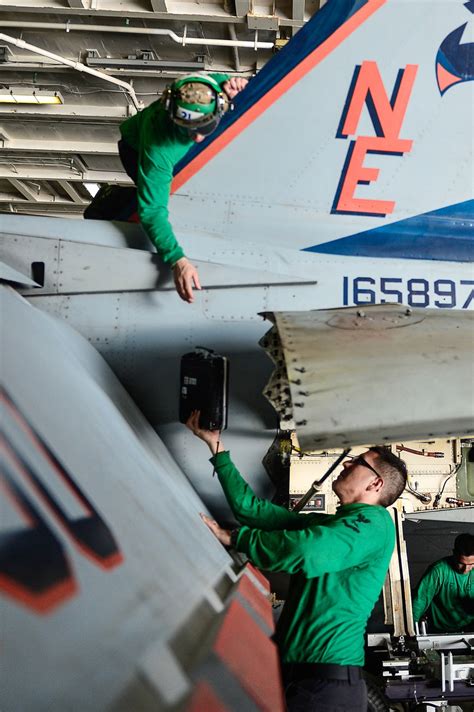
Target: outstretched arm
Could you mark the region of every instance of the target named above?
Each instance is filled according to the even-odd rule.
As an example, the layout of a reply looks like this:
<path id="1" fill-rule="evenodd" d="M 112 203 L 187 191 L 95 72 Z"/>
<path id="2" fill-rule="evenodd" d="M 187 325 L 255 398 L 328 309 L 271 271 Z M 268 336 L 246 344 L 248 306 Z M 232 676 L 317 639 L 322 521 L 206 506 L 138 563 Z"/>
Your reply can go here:
<path id="1" fill-rule="evenodd" d="M 366 564 L 379 556 L 384 552 L 387 557 L 387 565 L 394 546 L 394 527 L 389 515 L 385 512 L 375 511 L 364 513 L 362 522 L 357 511 L 348 511 L 344 515 L 329 517 L 321 525 L 309 527 L 301 530 L 263 531 L 244 526 L 238 532 L 233 543 L 238 551 L 246 554 L 251 561 L 259 568 L 271 571 L 283 571 L 291 574 L 299 572 L 310 578 Z"/>
<path id="2" fill-rule="evenodd" d="M 309 527 L 299 530 L 264 531 L 244 526 L 233 533 L 220 527 L 214 520 L 202 515 L 203 520 L 216 537 L 226 546 L 233 545 L 240 552 L 245 553 L 253 564 L 262 569 L 270 571 L 281 571 L 293 574 L 302 571 L 306 577 L 310 578 L 366 564 L 384 553 L 387 565 L 394 545 L 394 527 L 388 515 L 381 515 L 376 512 L 364 517 L 364 526 L 360 523 L 357 512 L 349 512 L 344 518 L 329 517 L 326 523 L 321 526 Z"/>
<path id="3" fill-rule="evenodd" d="M 181 299 L 189 303 L 194 302 L 193 286 L 197 289 L 201 289 L 196 267 L 185 257 L 182 249 L 178 243 L 169 220 L 168 209 L 168 204 L 172 178 L 173 167 L 171 162 L 162 156 L 159 162 L 151 158 L 146 149 L 142 148 L 137 176 L 137 188 L 138 212 L 142 225 L 164 261 L 172 265 L 173 275 L 176 289 Z"/>
<path id="4" fill-rule="evenodd" d="M 295 529 L 304 528 L 314 521 L 314 516 L 308 515 L 301 515 L 274 504 L 265 499 L 257 497 L 232 462 L 229 452 L 224 450 L 224 444 L 219 431 L 208 431 L 199 427 L 199 411 L 194 411 L 188 420 L 186 425 L 195 435 L 206 443 L 214 456 L 211 460 L 217 473 L 226 498 L 236 519 L 241 523 L 264 530 L 289 529 Z M 315 515 L 324 520 L 326 515 Z"/>

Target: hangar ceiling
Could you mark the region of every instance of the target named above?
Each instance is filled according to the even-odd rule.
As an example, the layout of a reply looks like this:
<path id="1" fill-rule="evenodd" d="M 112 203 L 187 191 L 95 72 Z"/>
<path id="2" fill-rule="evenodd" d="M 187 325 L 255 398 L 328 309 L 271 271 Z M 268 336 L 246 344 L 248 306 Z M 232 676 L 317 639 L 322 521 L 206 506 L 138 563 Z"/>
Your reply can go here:
<path id="1" fill-rule="evenodd" d="M 0 9 L 0 212 L 80 217 L 98 183 L 129 184 L 129 180 L 122 168 L 116 149 L 120 123 L 140 106 L 145 106 L 158 98 L 165 86 L 176 77 L 197 70 L 220 71 L 252 77 L 326 0 L 189 0 L 18 0 L 15 4 L 3 0 Z"/>

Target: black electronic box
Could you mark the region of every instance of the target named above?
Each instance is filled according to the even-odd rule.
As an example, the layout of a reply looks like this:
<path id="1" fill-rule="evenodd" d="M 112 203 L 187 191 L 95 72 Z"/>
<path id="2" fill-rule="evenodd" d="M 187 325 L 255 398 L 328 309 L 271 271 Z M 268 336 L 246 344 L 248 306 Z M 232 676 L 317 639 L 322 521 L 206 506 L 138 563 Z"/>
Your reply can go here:
<path id="1" fill-rule="evenodd" d="M 196 351 L 183 355 L 181 362 L 179 416 L 180 422 L 185 423 L 193 410 L 199 410 L 201 414 L 199 423 L 202 428 L 210 430 L 224 430 L 227 426 L 229 362 L 227 358 L 207 349 L 197 347 Z"/>

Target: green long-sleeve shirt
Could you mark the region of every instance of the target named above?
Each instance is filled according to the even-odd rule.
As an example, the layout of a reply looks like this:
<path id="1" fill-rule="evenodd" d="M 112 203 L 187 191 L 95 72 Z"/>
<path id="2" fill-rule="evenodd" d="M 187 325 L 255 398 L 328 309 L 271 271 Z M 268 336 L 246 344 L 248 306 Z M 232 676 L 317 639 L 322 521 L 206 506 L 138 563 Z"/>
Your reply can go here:
<path id="1" fill-rule="evenodd" d="M 433 563 L 425 573 L 418 585 L 416 593 L 413 599 L 413 615 L 416 623 L 427 611 L 430 619 L 430 631 L 443 633 L 467 631 L 474 631 L 474 571 L 463 574 L 456 572 L 450 564 L 450 556 Z"/>
<path id="2" fill-rule="evenodd" d="M 138 154 L 137 197 L 139 218 L 141 223 L 163 260 L 168 263 L 173 264 L 185 254 L 177 241 L 169 220 L 168 204 L 174 168 L 194 144 L 185 131 L 174 124 L 169 118 L 160 100 L 154 102 L 137 114 L 128 119 L 119 126 L 122 137 Z M 229 79 L 228 74 L 214 73 L 209 75 L 221 84 Z"/>
<path id="3" fill-rule="evenodd" d="M 284 571 L 292 574 L 288 598 L 278 623 L 275 637 L 284 662 L 311 662 L 358 665 L 364 665 L 364 635 L 368 619 L 381 591 L 395 542 L 394 526 L 389 514 L 383 507 L 359 503 L 341 506 L 335 515 L 315 514 L 297 514 L 257 497 L 235 468 L 228 452 L 222 452 L 210 460 L 214 465 L 228 502 L 237 520 L 244 524 L 239 531 L 236 541 L 237 550 L 246 554 L 257 567 L 272 571 Z"/>

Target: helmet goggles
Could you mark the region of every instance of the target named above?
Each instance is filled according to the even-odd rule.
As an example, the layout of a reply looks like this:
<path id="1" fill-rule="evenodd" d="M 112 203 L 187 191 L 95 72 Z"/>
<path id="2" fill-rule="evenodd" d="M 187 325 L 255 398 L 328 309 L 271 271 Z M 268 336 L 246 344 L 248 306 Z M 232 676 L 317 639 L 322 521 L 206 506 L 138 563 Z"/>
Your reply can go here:
<path id="1" fill-rule="evenodd" d="M 189 137 L 193 138 L 197 135 L 207 136 L 214 132 L 220 122 L 220 117 L 216 116 L 210 119 L 206 122 L 192 127 L 188 125 L 185 129 Z"/>

